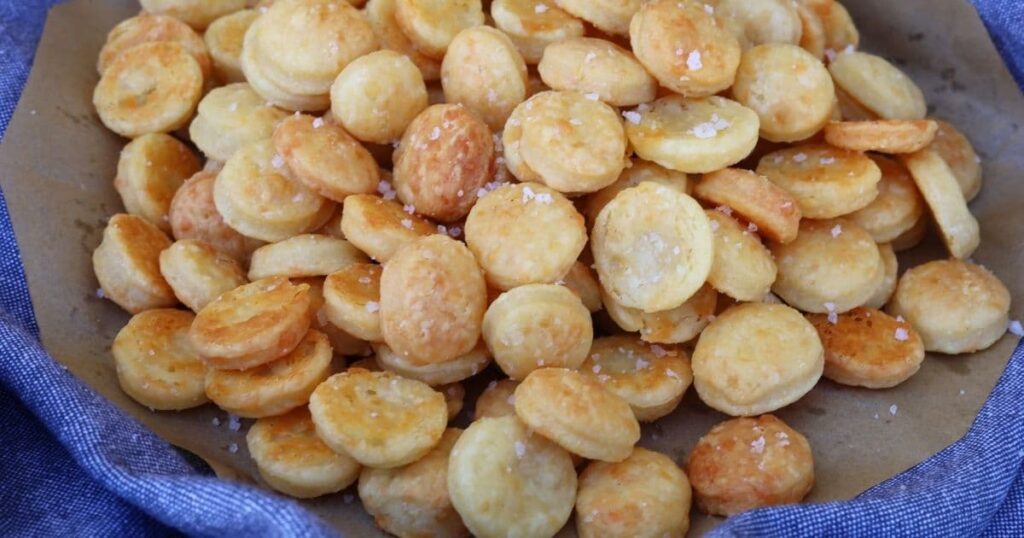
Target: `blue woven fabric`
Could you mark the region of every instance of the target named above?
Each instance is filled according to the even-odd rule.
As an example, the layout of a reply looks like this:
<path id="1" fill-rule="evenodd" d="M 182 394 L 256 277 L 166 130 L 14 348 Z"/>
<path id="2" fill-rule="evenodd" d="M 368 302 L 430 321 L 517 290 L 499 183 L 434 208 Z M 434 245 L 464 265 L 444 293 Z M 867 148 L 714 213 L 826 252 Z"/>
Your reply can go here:
<path id="1" fill-rule="evenodd" d="M 0 443 L 4 448 L 0 463 L 0 536 L 158 536 L 184 534 L 200 536 L 333 536 L 333 531 L 294 502 L 251 488 L 218 480 L 191 465 L 183 456 L 68 373 L 42 350 L 24 276 L 5 201 L 0 194 Z M 713 532 L 714 536 L 1024 536 L 1024 422 L 1021 418 L 1024 389 L 1024 347 L 1018 347 L 1001 379 L 966 436 L 937 455 L 849 501 L 757 510 L 732 518 Z M 26 79 L 47 7 L 55 0 L 0 0 L 0 138 L 6 127 Z M 1017 81 L 1024 84 L 1024 0 L 976 0 L 978 10 Z"/>

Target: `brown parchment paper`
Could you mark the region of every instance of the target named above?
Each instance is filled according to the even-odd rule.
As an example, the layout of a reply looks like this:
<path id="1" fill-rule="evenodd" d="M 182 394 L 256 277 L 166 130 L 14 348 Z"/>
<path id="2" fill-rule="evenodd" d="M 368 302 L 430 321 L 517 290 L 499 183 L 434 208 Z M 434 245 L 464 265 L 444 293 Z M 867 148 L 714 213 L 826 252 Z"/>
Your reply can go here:
<path id="1" fill-rule="evenodd" d="M 246 451 L 243 428 L 235 433 L 227 427 L 226 415 L 210 405 L 180 413 L 151 413 L 120 392 L 109 354 L 111 340 L 129 317 L 110 302 L 98 299 L 90 259 L 108 216 L 123 209 L 112 185 L 118 154 L 125 141 L 101 127 L 91 104 L 97 54 L 110 27 L 139 11 L 135 0 L 74 0 L 52 9 L 32 74 L 0 150 L 0 176 L 19 243 L 44 344 L 51 354 L 90 386 L 174 444 L 204 458 L 222 478 L 259 483 Z M 982 243 L 974 258 L 995 271 L 1009 287 L 1015 300 L 1010 317 L 1020 319 L 1024 313 L 1024 280 L 1017 275 L 1024 263 L 1024 138 L 1017 133 L 1024 118 L 1024 99 L 1000 60 L 974 10 L 963 0 L 844 0 L 862 32 L 862 49 L 882 54 L 906 70 L 924 90 L 934 115 L 949 119 L 967 133 L 984 159 L 985 187 L 971 206 L 982 225 Z M 989 350 L 970 356 L 929 356 L 918 375 L 893 390 L 872 391 L 841 387 L 823 379 L 809 395 L 776 414 L 810 438 L 816 461 L 817 483 L 807 501 L 845 499 L 915 464 L 959 438 L 966 431 L 1011 354 L 1016 339 L 1008 335 Z M 702 406 L 691 389 L 677 413 L 645 428 L 642 444 L 681 461 L 701 435 L 725 417 Z M 352 490 L 302 503 L 348 536 L 379 536 Z M 946 256 L 936 239 L 900 257 L 901 266 Z M 721 521 L 692 511 L 694 534 L 701 534 Z M 466 401 L 470 408 L 480 386 L 470 388 Z M 232 442 L 240 447 L 236 454 L 227 449 Z M 571 525 L 561 533 L 572 536 Z"/>

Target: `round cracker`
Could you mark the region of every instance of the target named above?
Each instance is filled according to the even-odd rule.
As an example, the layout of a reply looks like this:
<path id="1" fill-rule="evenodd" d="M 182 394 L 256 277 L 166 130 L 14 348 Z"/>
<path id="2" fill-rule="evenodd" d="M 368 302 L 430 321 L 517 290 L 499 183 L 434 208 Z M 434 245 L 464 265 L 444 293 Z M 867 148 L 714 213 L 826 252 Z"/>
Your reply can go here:
<path id="1" fill-rule="evenodd" d="M 814 387 L 823 372 L 823 347 L 814 327 L 797 311 L 785 305 L 757 303 L 745 303 L 731 307 L 721 314 L 704 330 L 693 352 L 692 363 L 695 387 L 701 400 L 713 408 L 733 416 L 750 416 L 773 411 L 796 401 Z"/>

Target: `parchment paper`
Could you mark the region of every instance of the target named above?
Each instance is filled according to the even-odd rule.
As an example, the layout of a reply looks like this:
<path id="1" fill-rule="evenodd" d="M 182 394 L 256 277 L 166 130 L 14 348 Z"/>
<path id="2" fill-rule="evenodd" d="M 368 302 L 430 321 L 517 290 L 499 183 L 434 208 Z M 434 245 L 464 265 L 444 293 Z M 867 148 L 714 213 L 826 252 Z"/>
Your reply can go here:
<path id="1" fill-rule="evenodd" d="M 122 207 L 112 185 L 118 154 L 125 141 L 103 128 L 92 109 L 91 94 L 97 80 L 95 61 L 108 29 L 139 10 L 135 0 L 76 0 L 54 8 L 49 18 L 32 75 L 0 150 L 0 178 L 15 227 L 44 344 L 53 356 L 89 385 L 174 444 L 204 458 L 223 478 L 259 482 L 243 443 L 245 429 L 229 431 L 225 414 L 211 405 L 181 413 L 153 413 L 130 400 L 118 387 L 109 353 L 111 340 L 129 318 L 112 303 L 98 299 L 89 256 L 99 241 L 106 219 Z M 862 33 L 862 49 L 882 54 L 904 68 L 924 90 L 934 115 L 951 120 L 969 136 L 984 159 L 985 187 L 971 208 L 981 222 L 983 241 L 974 259 L 994 270 L 1008 285 L 1015 300 L 1010 317 L 1023 316 L 1024 282 L 1017 274 L 1024 265 L 1024 213 L 1020 207 L 1024 190 L 1024 138 L 1017 133 L 1024 118 L 1024 99 L 999 58 L 974 10 L 963 0 L 845 0 Z M 918 375 L 893 390 L 871 391 L 840 387 L 824 379 L 809 395 L 776 414 L 810 439 L 816 460 L 817 483 L 808 501 L 847 499 L 938 451 L 964 434 L 1004 366 L 1017 340 L 1008 335 L 989 350 L 972 356 L 929 356 Z M 725 417 L 702 406 L 691 389 L 677 413 L 645 429 L 641 445 L 664 452 L 680 462 L 703 433 Z M 303 503 L 349 536 L 374 536 L 378 533 L 352 490 Z M 935 239 L 901 257 L 901 266 L 946 255 Z M 702 533 L 722 520 L 694 513 L 694 534 Z M 472 407 L 478 385 L 467 394 L 467 407 Z M 226 450 L 231 442 L 241 447 L 235 455 Z"/>

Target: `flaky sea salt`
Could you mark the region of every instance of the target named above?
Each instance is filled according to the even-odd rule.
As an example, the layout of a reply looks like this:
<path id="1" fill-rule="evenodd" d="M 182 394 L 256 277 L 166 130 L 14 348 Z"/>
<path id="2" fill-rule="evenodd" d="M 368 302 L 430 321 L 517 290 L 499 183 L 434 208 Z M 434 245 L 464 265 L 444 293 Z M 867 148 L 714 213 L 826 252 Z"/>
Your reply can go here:
<path id="1" fill-rule="evenodd" d="M 701 53 L 697 50 L 693 50 L 695 51 L 690 52 L 687 58 L 687 67 L 692 71 L 696 71 L 701 70 L 703 66 L 701 57 Z"/>
<path id="2" fill-rule="evenodd" d="M 838 320 L 838 315 L 836 311 L 836 307 L 834 303 L 828 302 L 822 304 L 828 313 L 827 319 L 829 323 L 835 325 Z"/>

